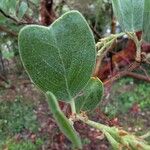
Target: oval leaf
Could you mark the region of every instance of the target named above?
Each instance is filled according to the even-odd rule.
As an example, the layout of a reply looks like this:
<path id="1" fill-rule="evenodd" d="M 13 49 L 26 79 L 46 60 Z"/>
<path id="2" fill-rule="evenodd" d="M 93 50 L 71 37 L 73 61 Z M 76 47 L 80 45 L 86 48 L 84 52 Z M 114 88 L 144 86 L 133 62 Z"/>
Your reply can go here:
<path id="1" fill-rule="evenodd" d="M 144 0 L 112 0 L 113 9 L 118 21 L 121 26 L 123 31 L 130 32 L 138 31 L 142 31 L 143 27 L 143 20 L 144 4 Z"/>
<path id="2" fill-rule="evenodd" d="M 90 29 L 87 23 L 83 17 L 79 12 L 75 11 L 70 11 L 61 17 L 53 23 L 50 27 L 46 27 L 37 25 L 33 25 L 27 26 L 20 31 L 19 38 L 19 44 L 21 57 L 24 65 L 28 73 L 35 84 L 45 92 L 48 91 L 52 91 L 56 95 L 59 100 L 70 101 L 87 83 L 92 73 L 92 70 L 95 64 L 95 60 L 96 54 L 94 38 Z"/>
<path id="3" fill-rule="evenodd" d="M 25 14 L 28 8 L 28 6 L 26 2 L 22 1 L 19 8 L 18 14 L 18 18 L 21 19 Z"/>
<path id="4" fill-rule="evenodd" d="M 69 121 L 60 109 L 60 107 L 59 107 L 56 97 L 52 94 L 54 93 L 49 92 L 45 93 L 47 94 L 47 98 L 49 106 L 54 118 L 55 118 L 56 121 L 58 126 L 59 126 L 60 129 L 64 134 L 74 145 L 76 147 L 80 149 L 82 149 L 82 146 L 80 138 L 78 135 L 78 134 L 70 123 Z"/>
<path id="5" fill-rule="evenodd" d="M 144 10 L 144 14 L 143 27 L 143 39 L 148 42 L 150 42 L 150 22 L 149 24 L 150 16 L 150 0 L 145 0 Z"/>
<path id="6" fill-rule="evenodd" d="M 7 14 L 10 13 L 14 15 L 15 9 L 16 11 L 16 7 L 17 1 L 15 0 L 0 0 L 0 9 L 1 9 L 7 13 Z"/>
<path id="7" fill-rule="evenodd" d="M 118 20 L 122 28 L 122 30 L 128 32 L 143 31 L 143 35 L 142 40 L 143 38 L 146 42 L 150 42 L 150 31 L 149 33 L 150 27 L 150 22 L 149 24 L 150 16 L 150 1 L 148 0 L 112 0 L 113 8 L 113 9 Z"/>
<path id="8" fill-rule="evenodd" d="M 102 98 L 103 94 L 103 85 L 101 81 L 97 78 L 92 77 L 89 81 L 86 86 L 80 94 L 82 96 L 78 96 L 76 100 L 75 101 L 76 108 L 77 112 L 84 111 L 90 111 L 96 108 L 96 107 L 100 102 Z"/>

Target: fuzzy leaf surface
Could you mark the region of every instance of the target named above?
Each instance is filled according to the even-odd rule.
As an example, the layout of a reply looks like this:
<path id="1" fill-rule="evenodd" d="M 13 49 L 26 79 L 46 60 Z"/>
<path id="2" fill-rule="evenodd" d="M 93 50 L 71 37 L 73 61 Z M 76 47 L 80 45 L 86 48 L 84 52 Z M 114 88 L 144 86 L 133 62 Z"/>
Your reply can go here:
<path id="1" fill-rule="evenodd" d="M 58 102 L 54 94 L 50 92 L 46 92 L 47 98 L 47 99 L 49 106 L 54 118 L 55 118 L 56 121 L 58 126 L 59 126 L 60 129 L 69 140 L 73 143 L 76 148 L 82 149 L 82 144 L 80 138 L 78 134 L 70 123 L 69 121 L 61 110 L 59 106 Z"/>
<path id="2" fill-rule="evenodd" d="M 46 27 L 37 25 L 31 25 L 24 27 L 21 31 L 19 35 L 19 45 L 21 58 L 24 65 L 29 75 L 32 80 L 41 90 L 45 92 L 50 91 L 55 94 L 58 99 L 68 102 L 82 89 L 84 88 L 90 78 L 95 62 L 96 52 L 95 47 L 95 43 L 93 35 L 87 23 L 81 14 L 77 11 L 70 11 L 55 21 L 50 27 Z"/>
<path id="3" fill-rule="evenodd" d="M 146 42 L 150 42 L 150 20 L 150 1 L 148 0 L 112 0 L 113 9 L 116 17 L 119 22 L 120 25 L 123 31 L 128 32 L 132 32 L 143 31 L 143 37 L 142 37 Z"/>
<path id="4" fill-rule="evenodd" d="M 132 32 L 137 31 L 141 31 L 143 26 L 143 20 L 144 4 L 144 0 L 112 0 L 113 9 L 118 21 L 119 21 L 119 22 L 121 26 L 123 31 Z"/>
<path id="5" fill-rule="evenodd" d="M 75 101 L 75 105 L 76 105 L 77 112 L 84 111 L 91 111 L 95 109 L 96 107 L 100 102 L 102 98 L 103 94 L 103 85 L 101 81 L 97 78 L 94 78 L 92 77 L 87 84 L 81 93 L 81 96 L 78 96 Z"/>
<path id="6" fill-rule="evenodd" d="M 149 22 L 150 18 L 150 0 L 145 0 L 144 10 L 144 14 L 143 27 L 143 39 L 148 42 L 150 42 L 150 20 Z"/>

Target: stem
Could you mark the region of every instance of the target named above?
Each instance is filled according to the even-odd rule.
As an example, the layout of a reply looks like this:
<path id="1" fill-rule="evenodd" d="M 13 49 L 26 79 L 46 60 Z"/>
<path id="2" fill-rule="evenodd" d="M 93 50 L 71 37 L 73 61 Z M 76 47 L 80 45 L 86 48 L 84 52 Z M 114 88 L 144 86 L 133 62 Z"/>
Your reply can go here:
<path id="1" fill-rule="evenodd" d="M 74 99 L 72 99 L 70 103 L 72 114 L 76 114 L 76 109 Z"/>
<path id="2" fill-rule="evenodd" d="M 98 50 L 97 56 L 101 56 L 108 47 L 110 47 L 115 40 L 116 39 L 113 39 L 111 40 L 105 44 L 104 45 L 99 51 Z"/>
<path id="3" fill-rule="evenodd" d="M 150 132 L 149 132 L 145 134 L 141 136 L 140 137 L 140 138 L 145 139 L 149 137 L 150 137 Z"/>
<path id="4" fill-rule="evenodd" d="M 97 129 L 104 133 L 106 133 L 104 132 L 110 128 L 110 127 L 107 126 L 100 123 L 95 122 L 90 120 L 87 118 L 80 116 L 82 115 L 77 115 L 76 118 L 87 124 L 92 127 Z"/>
<path id="5" fill-rule="evenodd" d="M 137 48 L 136 53 L 136 60 L 137 62 L 141 62 L 141 43 L 143 42 L 139 41 L 136 43 L 136 50 Z"/>
<path id="6" fill-rule="evenodd" d="M 149 150 L 150 148 L 150 146 L 143 142 L 143 144 L 140 139 L 135 136 L 121 129 L 119 129 L 116 127 L 111 127 L 89 120 L 86 116 L 82 116 L 82 114 L 78 114 L 77 116 L 76 114 L 76 119 L 81 121 L 94 128 L 99 130 L 106 136 L 108 140 L 111 144 L 114 149 L 115 150 L 117 150 L 121 148 L 122 147 L 128 147 L 126 148 L 131 149 L 133 146 L 133 149 L 138 149 L 138 146 L 142 148 L 144 150 Z M 142 137 L 146 137 L 150 135 L 148 134 L 149 135 L 145 135 Z"/>
<path id="7" fill-rule="evenodd" d="M 100 42 L 97 43 L 96 46 L 98 50 L 97 55 L 98 59 L 96 60 L 98 60 L 96 64 L 95 71 L 93 75 L 96 76 L 97 76 L 99 69 L 101 65 L 101 63 L 104 57 L 107 53 L 109 50 L 110 52 L 110 48 L 112 48 L 115 42 L 116 39 L 117 41 L 117 38 L 122 36 L 126 34 L 124 33 L 120 33 L 118 34 L 113 34 L 107 37 L 100 39 Z"/>
<path id="8" fill-rule="evenodd" d="M 141 62 L 142 58 L 141 57 L 141 51 L 142 51 L 141 47 L 142 43 L 142 38 L 140 41 L 137 36 L 134 32 L 132 33 L 128 33 L 126 34 L 130 37 L 129 38 L 133 40 L 136 46 L 136 55 L 135 59 L 137 62 Z"/>
<path id="9" fill-rule="evenodd" d="M 136 47 L 136 58 L 135 58 L 137 62 L 141 62 L 141 48 L 142 40 L 138 40 L 138 39 L 135 33 L 133 34 L 134 36 L 133 35 L 134 38 L 133 39 L 135 43 Z"/>

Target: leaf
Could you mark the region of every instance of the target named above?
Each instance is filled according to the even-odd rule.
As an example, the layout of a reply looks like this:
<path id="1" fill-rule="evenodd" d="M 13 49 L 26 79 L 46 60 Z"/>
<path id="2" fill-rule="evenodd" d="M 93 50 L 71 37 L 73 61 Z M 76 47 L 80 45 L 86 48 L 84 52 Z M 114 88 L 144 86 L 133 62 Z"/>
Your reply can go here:
<path id="1" fill-rule="evenodd" d="M 12 15 L 10 16 L 15 16 L 15 11 L 18 0 L 0 0 L 0 9 L 1 9 L 7 14 Z"/>
<path id="2" fill-rule="evenodd" d="M 80 149 L 82 149 L 82 144 L 79 136 L 78 135 L 78 134 L 70 123 L 69 121 L 60 109 L 59 105 L 58 104 L 57 100 L 53 93 L 49 92 L 46 92 L 47 96 L 47 98 L 49 106 L 54 118 L 55 118 L 56 121 L 58 126 L 59 126 L 60 129 L 65 135 L 74 145 L 76 147 Z"/>
<path id="3" fill-rule="evenodd" d="M 39 6 L 40 0 L 32 0 L 33 3 L 37 6 Z"/>
<path id="4" fill-rule="evenodd" d="M 108 140 L 111 144 L 114 150 L 119 150 L 121 145 L 121 144 L 116 141 L 108 132 L 105 132 L 105 136 L 106 136 Z"/>
<path id="5" fill-rule="evenodd" d="M 149 22 L 150 18 L 150 0 L 145 0 L 144 10 L 144 14 L 143 27 L 143 39 L 148 42 L 150 42 L 150 20 Z"/>
<path id="6" fill-rule="evenodd" d="M 130 32 L 143 31 L 143 35 L 142 40 L 143 38 L 146 42 L 150 42 L 150 22 L 149 24 L 150 16 L 150 1 L 148 0 L 112 0 L 113 9 L 116 16 L 121 26 L 123 31 Z"/>
<path id="7" fill-rule="evenodd" d="M 28 6 L 26 2 L 22 1 L 19 8 L 18 14 L 18 18 L 21 19 L 25 14 L 28 8 Z"/>
<path id="8" fill-rule="evenodd" d="M 19 35 L 19 45 L 21 58 L 24 65 L 30 77 L 33 81 L 41 90 L 45 92 L 50 91 L 55 94 L 58 99 L 69 102 L 80 90 L 84 88 L 91 76 L 93 68 L 95 64 L 95 59 L 96 55 L 94 38 L 90 29 L 87 23 L 81 14 L 77 11 L 70 11 L 61 17 L 53 23 L 50 27 L 46 27 L 37 25 L 29 25 L 22 29 Z"/>
<path id="9" fill-rule="evenodd" d="M 123 31 L 130 32 L 138 31 L 142 31 L 143 27 L 143 21 L 144 5 L 144 0 L 112 0 L 113 9 L 116 16 L 121 26 Z"/>
<path id="10" fill-rule="evenodd" d="M 75 101 L 76 108 L 77 112 L 84 111 L 91 111 L 96 108 L 96 107 L 100 102 L 102 98 L 103 94 L 103 85 L 101 81 L 97 78 L 92 77 L 89 81 L 86 86 L 83 90 L 81 94 L 80 92 L 81 96 L 77 97 L 77 99 Z"/>

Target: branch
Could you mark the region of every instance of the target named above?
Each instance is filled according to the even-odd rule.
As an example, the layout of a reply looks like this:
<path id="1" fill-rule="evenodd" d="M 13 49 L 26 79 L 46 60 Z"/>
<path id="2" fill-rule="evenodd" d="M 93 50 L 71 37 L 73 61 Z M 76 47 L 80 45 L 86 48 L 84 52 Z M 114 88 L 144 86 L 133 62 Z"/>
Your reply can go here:
<path id="1" fill-rule="evenodd" d="M 140 68 L 144 73 L 149 80 L 150 80 L 150 78 L 147 71 L 146 72 L 146 68 L 145 70 L 141 65 Z"/>
<path id="2" fill-rule="evenodd" d="M 98 31 L 91 25 L 90 26 L 91 30 L 93 31 L 98 38 L 99 39 L 103 38 L 102 37 Z"/>
<path id="3" fill-rule="evenodd" d="M 129 68 L 114 75 L 114 76 L 107 80 L 103 82 L 104 84 L 104 86 L 110 85 L 115 81 L 121 78 L 122 77 L 126 76 L 129 72 L 131 72 L 136 69 L 136 68 L 140 66 L 140 63 L 136 62 L 133 63 L 128 67 Z"/>
<path id="4" fill-rule="evenodd" d="M 143 80 L 150 83 L 150 77 L 149 77 L 135 73 L 131 72 L 128 72 L 126 75 L 133 78 L 140 80 Z"/>
<path id="5" fill-rule="evenodd" d="M 0 13 L 7 18 L 11 19 L 12 20 L 17 23 L 18 23 L 18 20 L 17 19 L 12 17 L 12 16 L 7 15 L 2 9 L 0 9 Z"/>
<path id="6" fill-rule="evenodd" d="M 36 22 L 28 22 L 24 20 L 22 21 L 20 21 L 13 17 L 7 14 L 1 9 L 0 8 L 0 13 L 7 18 L 13 21 L 18 25 L 29 24 L 39 24 Z"/>
<path id="7" fill-rule="evenodd" d="M 7 28 L 3 26 L 0 26 L 0 31 L 10 34 L 12 36 L 13 36 L 17 37 L 18 35 L 16 32 L 12 31 Z"/>

